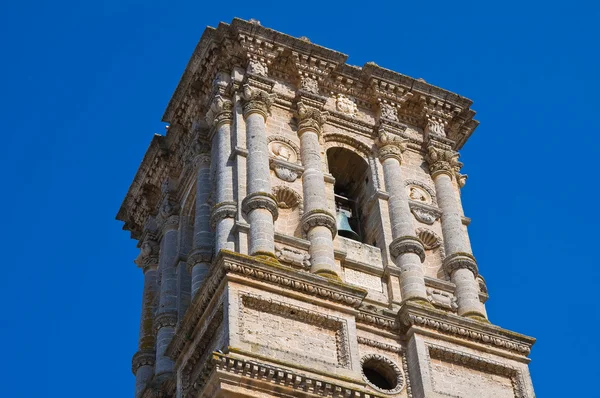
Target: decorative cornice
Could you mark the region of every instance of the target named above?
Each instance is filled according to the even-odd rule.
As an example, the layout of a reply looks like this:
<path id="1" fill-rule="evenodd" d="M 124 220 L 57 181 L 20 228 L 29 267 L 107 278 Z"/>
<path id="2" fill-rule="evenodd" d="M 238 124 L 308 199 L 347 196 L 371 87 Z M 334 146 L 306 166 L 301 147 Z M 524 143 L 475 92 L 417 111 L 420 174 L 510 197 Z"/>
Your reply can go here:
<path id="1" fill-rule="evenodd" d="M 139 351 L 134 354 L 132 361 L 132 373 L 135 375 L 140 367 L 145 366 L 154 366 L 155 362 L 155 358 L 156 354 L 155 351 Z"/>
<path id="2" fill-rule="evenodd" d="M 385 351 L 388 351 L 393 353 L 398 354 L 402 353 L 403 351 L 401 347 L 381 342 L 376 340 L 372 340 L 364 337 L 358 336 L 357 340 L 359 344 L 363 344 L 375 348 Z"/>
<path id="3" fill-rule="evenodd" d="M 402 254 L 407 253 L 413 253 L 419 256 L 421 262 L 425 262 L 425 251 L 422 243 L 417 237 L 413 236 L 403 236 L 393 240 L 390 244 L 390 252 L 394 258 Z"/>
<path id="4" fill-rule="evenodd" d="M 532 346 L 536 339 L 506 330 L 490 324 L 481 322 L 464 317 L 455 315 L 446 311 L 439 310 L 432 308 L 428 308 L 412 302 L 405 302 L 397 315 L 402 331 L 407 332 L 411 327 L 416 327 L 428 329 L 460 339 L 474 342 L 514 353 L 520 356 L 526 357 L 530 352 Z"/>
<path id="5" fill-rule="evenodd" d="M 375 327 L 379 329 L 383 329 L 387 330 L 391 332 L 396 332 L 398 329 L 398 324 L 394 318 L 389 317 L 364 311 L 360 311 L 356 316 L 356 321 L 359 323 L 367 324 Z"/>

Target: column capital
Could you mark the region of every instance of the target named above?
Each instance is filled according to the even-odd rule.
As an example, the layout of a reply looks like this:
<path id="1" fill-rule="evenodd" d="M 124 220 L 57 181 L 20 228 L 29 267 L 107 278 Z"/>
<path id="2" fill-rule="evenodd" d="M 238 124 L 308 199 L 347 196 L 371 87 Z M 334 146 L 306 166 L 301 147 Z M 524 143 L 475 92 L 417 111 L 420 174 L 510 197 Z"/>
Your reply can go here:
<path id="1" fill-rule="evenodd" d="M 233 201 L 226 201 L 218 203 L 213 206 L 210 218 L 210 223 L 212 228 L 215 229 L 217 223 L 221 220 L 225 218 L 235 218 L 237 211 L 237 203 Z"/>
<path id="2" fill-rule="evenodd" d="M 390 252 L 394 258 L 399 256 L 405 253 L 413 253 L 418 255 L 422 263 L 425 261 L 425 252 L 424 247 L 422 243 L 417 237 L 413 236 L 402 236 L 393 240 L 390 244 Z"/>
<path id="3" fill-rule="evenodd" d="M 272 194 L 264 192 L 258 191 L 250 194 L 245 197 L 242 202 L 242 210 L 245 214 L 249 214 L 253 210 L 260 208 L 268 210 L 273 216 L 273 221 L 277 220 L 278 216 L 278 207 L 276 199 Z"/>
<path id="4" fill-rule="evenodd" d="M 406 150 L 408 141 L 407 139 L 388 133 L 385 129 L 380 128 L 378 137 L 375 142 L 378 148 L 380 161 L 382 162 L 389 158 L 397 159 L 399 163 L 402 163 L 402 153 Z"/>
<path id="5" fill-rule="evenodd" d="M 141 251 L 140 255 L 135 262 L 143 271 L 145 273 L 149 270 L 157 269 L 159 261 L 159 248 L 158 244 L 155 240 L 147 239 L 141 244 Z"/>
<path id="6" fill-rule="evenodd" d="M 429 170 L 433 178 L 434 176 L 441 174 L 446 174 L 451 178 L 459 171 L 463 164 L 458 160 L 459 156 L 458 152 L 455 151 L 444 145 L 439 145 L 434 141 L 430 141 L 427 148 L 426 160 L 429 164 Z M 465 175 L 463 181 L 466 180 L 466 176 Z"/>
<path id="7" fill-rule="evenodd" d="M 186 261 L 188 272 L 192 273 L 191 272 L 193 267 L 198 264 L 211 264 L 213 257 L 213 250 L 212 246 L 208 247 L 200 247 L 193 250 L 187 258 L 187 263 Z"/>
<path id="8" fill-rule="evenodd" d="M 209 126 L 217 130 L 221 125 L 226 124 L 231 124 L 233 119 L 233 104 L 231 100 L 219 94 L 218 94 L 213 97 L 209 109 L 206 115 L 206 120 Z"/>
<path id="9" fill-rule="evenodd" d="M 142 350 L 135 353 L 132 358 L 132 373 L 135 375 L 140 367 L 145 366 L 154 366 L 155 362 L 155 358 L 156 354 L 155 351 L 150 351 Z"/>
<path id="10" fill-rule="evenodd" d="M 159 218 L 161 221 L 161 228 L 163 233 L 175 229 L 179 228 L 179 217 L 177 214 L 179 210 L 179 206 L 175 203 L 169 200 L 165 200 L 163 204 L 159 207 Z"/>
<path id="11" fill-rule="evenodd" d="M 244 100 L 243 107 L 243 113 L 245 118 L 254 113 L 261 114 L 265 121 L 270 113 L 270 108 L 276 97 L 276 94 L 270 93 L 258 88 L 253 87 L 249 84 L 245 84 L 243 87 L 242 98 Z"/>
<path id="12" fill-rule="evenodd" d="M 156 335 L 159 329 L 166 327 L 175 327 L 177 323 L 177 316 L 176 312 L 171 311 L 165 312 L 159 314 L 154 318 L 153 325 L 153 330 Z"/>
<path id="13" fill-rule="evenodd" d="M 474 277 L 478 277 L 478 268 L 477 263 L 473 255 L 469 253 L 460 252 L 456 252 L 447 256 L 444 260 L 443 265 L 444 270 L 450 275 L 457 269 L 468 269 L 473 273 Z"/>
<path id="14" fill-rule="evenodd" d="M 313 228 L 317 226 L 323 226 L 328 228 L 331 232 L 332 238 L 336 236 L 337 232 L 337 225 L 336 218 L 326 210 L 316 209 L 304 213 L 302 217 L 301 222 L 303 230 L 306 233 Z"/>
<path id="15" fill-rule="evenodd" d="M 319 135 L 321 134 L 323 125 L 326 123 L 329 113 L 310 106 L 308 106 L 301 101 L 297 102 L 297 109 L 296 118 L 298 121 L 298 134 L 300 135 L 304 132 L 308 130 L 314 131 Z"/>

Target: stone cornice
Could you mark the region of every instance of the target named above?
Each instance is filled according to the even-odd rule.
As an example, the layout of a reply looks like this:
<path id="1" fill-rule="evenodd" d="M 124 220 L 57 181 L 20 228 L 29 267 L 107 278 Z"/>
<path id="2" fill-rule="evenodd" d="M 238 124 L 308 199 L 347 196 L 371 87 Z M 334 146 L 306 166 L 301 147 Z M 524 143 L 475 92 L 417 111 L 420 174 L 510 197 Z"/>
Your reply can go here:
<path id="1" fill-rule="evenodd" d="M 340 282 L 333 281 L 313 274 L 297 271 L 293 268 L 233 252 L 221 250 L 202 288 L 194 298 L 173 339 L 168 349 L 169 356 L 176 359 L 187 343 L 188 339 L 208 305 L 215 295 L 227 275 L 237 275 L 293 291 L 354 308 L 358 307 L 366 296 L 368 291 Z"/>
<path id="2" fill-rule="evenodd" d="M 429 330 L 458 339 L 483 345 L 497 350 L 510 352 L 512 354 L 523 358 L 528 356 L 532 347 L 535 342 L 534 338 L 510 331 L 493 325 L 443 311 L 425 307 L 415 303 L 407 302 L 402 307 L 398 313 L 398 322 L 403 333 L 407 333 L 412 328 Z"/>

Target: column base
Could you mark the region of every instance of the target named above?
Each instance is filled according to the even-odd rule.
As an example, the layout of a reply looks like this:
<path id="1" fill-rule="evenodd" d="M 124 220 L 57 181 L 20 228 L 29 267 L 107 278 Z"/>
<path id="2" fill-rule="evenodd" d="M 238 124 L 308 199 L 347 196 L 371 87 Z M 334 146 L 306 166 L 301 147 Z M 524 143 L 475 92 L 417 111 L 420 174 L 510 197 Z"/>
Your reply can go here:
<path id="1" fill-rule="evenodd" d="M 316 275 L 342 282 L 342 281 L 339 275 L 333 271 L 327 270 L 328 269 L 323 269 L 315 272 L 313 273 Z"/>
<path id="2" fill-rule="evenodd" d="M 260 260 L 269 262 L 271 263 L 280 264 L 279 260 L 274 253 L 273 253 L 266 251 L 256 251 L 252 256 Z"/>
<path id="3" fill-rule="evenodd" d="M 460 315 L 471 319 L 477 321 L 489 324 L 491 324 L 491 323 L 486 317 L 481 314 L 477 312 L 470 312 Z"/>
<path id="4" fill-rule="evenodd" d="M 400 303 L 400 307 L 408 302 L 421 305 L 422 306 L 430 308 L 436 308 L 427 299 L 420 297 L 411 297 L 413 298 L 408 298 L 404 300 Z"/>

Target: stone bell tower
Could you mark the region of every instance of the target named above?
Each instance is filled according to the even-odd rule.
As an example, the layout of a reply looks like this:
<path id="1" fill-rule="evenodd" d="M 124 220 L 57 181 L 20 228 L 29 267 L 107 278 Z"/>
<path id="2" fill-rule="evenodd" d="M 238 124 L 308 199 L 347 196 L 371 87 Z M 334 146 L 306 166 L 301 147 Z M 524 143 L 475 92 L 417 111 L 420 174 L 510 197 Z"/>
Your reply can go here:
<path id="1" fill-rule="evenodd" d="M 171 124 L 165 136 L 155 135 L 117 216 L 140 246 L 137 263 L 145 275 L 138 351 L 132 359 L 138 397 L 534 397 L 527 357 L 535 339 L 501 328 L 488 321 L 485 305 L 488 294 L 468 239 L 469 220 L 463 212 L 459 193 L 466 180 L 458 152 L 477 126 L 469 99 L 370 63 L 360 67 L 348 65 L 344 54 L 262 27 L 257 21 L 238 20 L 205 30 L 162 119 Z"/>

